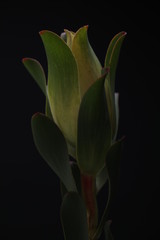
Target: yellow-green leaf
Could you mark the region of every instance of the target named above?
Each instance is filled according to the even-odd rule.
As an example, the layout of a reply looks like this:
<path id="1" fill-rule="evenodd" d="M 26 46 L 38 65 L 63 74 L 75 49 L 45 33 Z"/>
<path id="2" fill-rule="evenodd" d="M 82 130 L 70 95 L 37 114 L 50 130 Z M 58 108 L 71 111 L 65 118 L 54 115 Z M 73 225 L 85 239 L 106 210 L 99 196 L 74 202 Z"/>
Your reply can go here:
<path id="1" fill-rule="evenodd" d="M 91 46 L 88 40 L 87 32 L 88 26 L 84 26 L 77 31 L 73 39 L 72 47 L 72 51 L 74 55 L 78 66 L 78 70 L 80 87 L 81 96 L 83 96 L 86 91 L 93 83 L 96 80 L 101 76 L 101 70 L 102 68 L 100 63 Z"/>
<path id="2" fill-rule="evenodd" d="M 67 45 L 59 36 L 52 32 L 48 31 L 42 31 L 40 33 L 42 40 L 44 44 L 48 62 L 48 96 L 52 114 L 56 123 L 59 127 L 63 133 L 67 141 L 67 143 L 74 147 L 75 147 L 77 131 L 77 119 L 80 102 L 77 65 L 73 55 L 70 49 Z"/>
<path id="3" fill-rule="evenodd" d="M 69 45 L 70 49 L 72 49 L 72 45 L 75 34 L 75 33 L 66 29 L 64 29 L 65 33 L 66 33 L 67 41 L 66 40 L 68 47 Z"/>

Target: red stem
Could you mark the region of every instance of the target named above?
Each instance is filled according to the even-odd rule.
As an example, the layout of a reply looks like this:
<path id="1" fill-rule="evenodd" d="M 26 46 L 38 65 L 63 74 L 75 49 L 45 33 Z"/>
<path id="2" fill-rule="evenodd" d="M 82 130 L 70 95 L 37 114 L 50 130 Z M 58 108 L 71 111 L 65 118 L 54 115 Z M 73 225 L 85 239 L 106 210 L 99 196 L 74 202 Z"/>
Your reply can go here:
<path id="1" fill-rule="evenodd" d="M 81 174 L 81 180 L 82 192 L 83 196 L 86 206 L 87 209 L 88 225 L 90 235 L 92 235 L 96 229 L 98 221 L 97 200 L 96 202 L 96 192 L 95 177 L 87 175 L 85 175 Z"/>

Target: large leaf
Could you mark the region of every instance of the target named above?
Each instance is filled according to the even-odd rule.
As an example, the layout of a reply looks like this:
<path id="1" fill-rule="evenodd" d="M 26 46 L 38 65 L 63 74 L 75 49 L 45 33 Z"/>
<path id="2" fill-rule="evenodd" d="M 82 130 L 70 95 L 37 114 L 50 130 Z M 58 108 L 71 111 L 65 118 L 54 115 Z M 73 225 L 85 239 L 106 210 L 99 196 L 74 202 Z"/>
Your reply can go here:
<path id="1" fill-rule="evenodd" d="M 102 69 L 101 65 L 92 48 L 88 40 L 87 32 L 88 26 L 84 26 L 78 30 L 74 36 L 72 46 L 72 51 L 74 55 L 77 62 L 78 67 L 79 79 L 81 96 L 83 96 L 87 89 L 92 85 L 95 80 L 101 76 L 101 69 Z"/>
<path id="2" fill-rule="evenodd" d="M 110 207 L 111 207 L 111 204 L 114 199 L 117 192 L 117 188 L 118 180 L 119 173 L 120 163 L 122 152 L 124 138 L 122 138 L 122 139 L 114 143 L 110 148 L 107 154 L 106 163 L 107 168 L 108 172 L 109 188 L 109 194 L 107 204 L 103 214 L 102 218 L 95 234 L 93 240 L 97 239 L 101 234 L 103 230 L 105 223 L 110 219 L 108 219 Z"/>
<path id="3" fill-rule="evenodd" d="M 77 148 L 77 153 L 78 163 L 80 168 L 83 173 L 91 175 L 96 175 L 104 166 L 105 162 L 106 154 L 111 144 L 111 131 L 110 122 L 106 100 L 104 90 L 104 85 L 105 75 L 97 80 L 88 90 L 84 96 L 81 103 L 79 112 L 78 121 L 78 125 Z"/>
<path id="4" fill-rule="evenodd" d="M 120 51 L 123 41 L 126 35 L 126 32 L 122 31 L 116 35 L 115 36 L 111 41 L 107 50 L 106 56 L 105 59 L 105 67 L 110 67 L 110 73 L 111 89 L 113 94 L 114 94 L 115 84 L 115 80 L 116 70 L 118 62 Z"/>
<path id="5" fill-rule="evenodd" d="M 79 194 L 72 192 L 71 192 L 67 194 L 66 195 L 63 200 L 61 208 L 61 218 L 65 240 L 89 240 L 88 234 L 87 217 L 86 209 L 83 201 L 79 195 Z"/>
<path id="6" fill-rule="evenodd" d="M 41 65 L 37 60 L 30 58 L 23 58 L 22 61 L 24 65 L 28 71 L 34 79 L 38 85 L 41 89 L 45 96 L 46 96 L 46 79 L 44 71 Z"/>
<path id="7" fill-rule="evenodd" d="M 31 123 L 33 136 L 35 144 L 39 152 L 44 159 L 52 169 L 57 175 L 63 183 L 68 191 L 77 191 L 75 183 L 72 174 L 68 156 L 67 147 L 65 140 L 61 132 L 54 122 L 49 118 L 41 113 L 36 113 L 32 118 L 32 119 Z"/>
<path id="8" fill-rule="evenodd" d="M 72 53 L 70 49 L 66 44 L 59 36 L 52 32 L 48 31 L 41 31 L 40 34 L 43 41 L 48 61 L 48 95 L 52 114 L 54 117 L 55 121 L 63 133 L 68 142 L 75 147 L 76 140 L 77 124 L 77 119 L 80 102 L 79 88 L 78 79 L 78 72 L 76 62 Z"/>

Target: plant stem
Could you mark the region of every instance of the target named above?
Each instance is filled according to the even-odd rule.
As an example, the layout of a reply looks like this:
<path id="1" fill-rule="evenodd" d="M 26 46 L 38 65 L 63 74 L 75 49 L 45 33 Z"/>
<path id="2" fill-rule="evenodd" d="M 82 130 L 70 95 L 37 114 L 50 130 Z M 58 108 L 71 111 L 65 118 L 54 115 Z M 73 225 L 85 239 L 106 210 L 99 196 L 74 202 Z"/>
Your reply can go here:
<path id="1" fill-rule="evenodd" d="M 98 222 L 98 212 L 96 196 L 96 184 L 95 177 L 87 175 L 81 174 L 81 178 L 82 194 L 84 200 L 86 205 L 87 211 L 87 217 L 88 223 L 89 235 L 91 239 L 95 232 Z"/>

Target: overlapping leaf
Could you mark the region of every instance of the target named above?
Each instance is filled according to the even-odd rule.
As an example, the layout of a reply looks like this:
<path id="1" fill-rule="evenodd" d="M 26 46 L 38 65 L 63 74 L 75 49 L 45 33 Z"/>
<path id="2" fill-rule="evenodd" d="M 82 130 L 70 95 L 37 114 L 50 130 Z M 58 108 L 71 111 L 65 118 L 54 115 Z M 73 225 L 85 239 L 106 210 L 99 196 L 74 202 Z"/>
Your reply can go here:
<path id="1" fill-rule="evenodd" d="M 65 240 L 89 240 L 88 234 L 87 217 L 86 209 L 83 201 L 79 195 L 79 194 L 72 192 L 71 192 L 67 194 L 66 195 L 63 200 L 61 208 L 61 217 Z"/>
<path id="2" fill-rule="evenodd" d="M 105 67 L 110 67 L 110 75 L 111 89 L 113 94 L 114 94 L 115 88 L 115 80 L 116 70 L 118 62 L 120 51 L 123 41 L 126 35 L 126 32 L 123 31 L 114 36 L 114 37 L 111 41 L 107 50 L 106 56 L 105 59 Z"/>
<path id="3" fill-rule="evenodd" d="M 105 165 L 104 168 L 97 174 L 96 179 L 96 193 L 98 193 L 102 188 L 106 182 L 108 178 L 108 173 L 107 168 Z"/>
<path id="4" fill-rule="evenodd" d="M 38 113 L 32 117 L 31 126 L 32 124 L 32 131 L 35 144 L 39 152 L 43 158 L 57 175 L 63 183 L 68 191 L 77 191 L 74 179 L 73 178 L 69 161 L 66 142 L 61 132 L 54 122 L 49 118 L 46 116 L 42 114 Z"/>
<path id="5" fill-rule="evenodd" d="M 122 154 L 122 151 L 124 139 L 123 137 L 122 139 L 114 143 L 110 148 L 107 154 L 106 163 L 108 173 L 109 187 L 109 194 L 107 204 L 103 214 L 102 218 L 95 234 L 93 240 L 97 239 L 97 237 L 99 237 L 105 225 L 106 221 L 108 221 L 108 217 L 111 204 L 117 192 L 118 177 L 119 175 L 120 162 Z"/>
<path id="6" fill-rule="evenodd" d="M 77 153 L 78 163 L 80 168 L 82 172 L 91 175 L 96 175 L 104 166 L 105 162 L 106 154 L 111 144 L 111 129 L 109 116 L 104 90 L 104 85 L 105 75 L 97 80 L 88 90 L 84 96 L 81 103 L 79 112 L 78 121 L 78 125 L 77 148 Z"/>
<path id="7" fill-rule="evenodd" d="M 115 97 L 115 79 L 117 66 L 120 52 L 121 47 L 126 34 L 126 32 L 121 32 L 116 35 L 115 36 L 110 43 L 108 48 L 107 51 L 105 59 L 105 67 L 109 67 L 110 71 L 110 73 L 109 78 L 107 75 L 107 78 L 105 82 L 106 97 L 108 102 L 108 104 L 110 107 L 109 113 L 110 115 L 112 130 L 112 136 L 113 142 L 116 138 L 116 137 L 118 126 L 118 114 L 117 116 L 118 110 L 118 99 L 116 95 Z"/>
<path id="8" fill-rule="evenodd" d="M 92 48 L 88 40 L 87 31 L 88 27 L 86 25 L 78 30 L 74 36 L 72 46 L 72 51 L 74 55 L 78 66 L 79 80 L 81 96 L 83 96 L 86 91 L 101 75 L 101 69 L 102 69 L 101 65 Z"/>
<path id="9" fill-rule="evenodd" d="M 45 74 L 43 68 L 40 63 L 36 60 L 32 58 L 23 58 L 22 61 L 24 65 L 28 71 L 34 79 L 46 97 L 46 105 L 45 109 L 46 115 L 52 119 L 52 116 L 48 99 L 47 88 L 46 83 L 46 79 Z"/>
<path id="10" fill-rule="evenodd" d="M 46 96 L 46 79 L 44 71 L 40 63 L 36 60 L 32 58 L 23 58 L 22 61 L 24 65 L 34 79 L 38 85 L 41 89 L 45 96 Z"/>
<path id="11" fill-rule="evenodd" d="M 72 49 L 72 45 L 75 34 L 75 33 L 66 29 L 64 30 L 67 38 L 66 39 L 67 44 L 70 48 L 71 49 Z"/>
<path id="12" fill-rule="evenodd" d="M 70 49 L 66 44 L 59 36 L 52 32 L 48 31 L 41 31 L 40 34 L 43 41 L 48 61 L 48 93 L 51 110 L 52 114 L 54 117 L 57 124 L 63 133 L 68 142 L 71 146 L 75 147 L 76 140 L 77 126 L 77 119 L 80 102 L 78 75 L 77 65 L 73 55 Z"/>
<path id="13" fill-rule="evenodd" d="M 111 222 L 109 219 L 105 224 L 104 228 L 105 236 L 105 240 L 114 240 L 112 233 L 110 229 Z"/>

